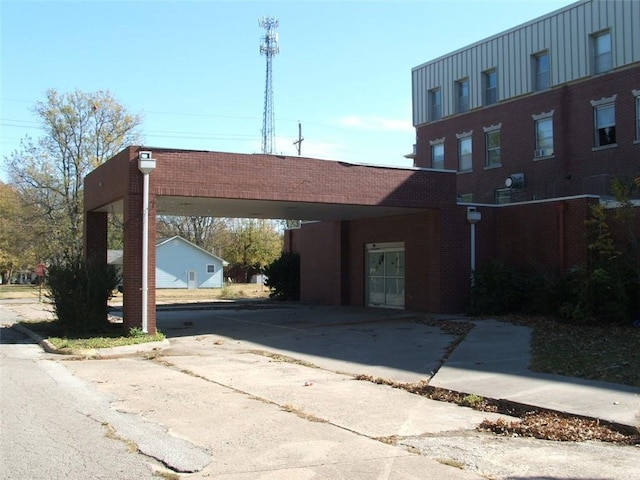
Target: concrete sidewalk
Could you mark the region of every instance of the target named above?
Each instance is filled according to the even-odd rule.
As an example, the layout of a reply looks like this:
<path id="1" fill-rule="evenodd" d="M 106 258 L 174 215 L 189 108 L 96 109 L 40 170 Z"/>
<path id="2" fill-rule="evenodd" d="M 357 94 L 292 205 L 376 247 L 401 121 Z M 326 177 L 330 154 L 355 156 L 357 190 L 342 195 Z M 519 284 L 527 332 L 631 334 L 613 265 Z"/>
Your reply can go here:
<path id="1" fill-rule="evenodd" d="M 571 377 L 533 372 L 528 368 L 531 357 L 531 328 L 494 320 L 475 321 L 475 326 L 429 382 L 432 386 L 499 399 L 505 399 L 518 403 L 607 421 L 633 427 L 640 425 L 640 388 L 611 383 L 585 380 Z"/>

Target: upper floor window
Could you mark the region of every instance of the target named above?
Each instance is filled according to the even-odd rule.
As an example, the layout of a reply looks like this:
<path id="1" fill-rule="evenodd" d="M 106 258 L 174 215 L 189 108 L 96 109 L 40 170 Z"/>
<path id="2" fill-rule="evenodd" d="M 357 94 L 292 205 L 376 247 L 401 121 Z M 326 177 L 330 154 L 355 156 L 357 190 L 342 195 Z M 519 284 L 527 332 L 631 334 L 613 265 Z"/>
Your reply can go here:
<path id="1" fill-rule="evenodd" d="M 548 52 L 544 51 L 533 56 L 533 60 L 534 76 L 533 80 L 534 86 L 534 90 L 537 91 L 543 90 L 549 88 L 550 84 L 550 74 L 549 57 Z"/>
<path id="2" fill-rule="evenodd" d="M 439 88 L 429 90 L 429 120 L 432 121 L 440 120 L 442 118 L 441 97 L 441 92 Z"/>
<path id="3" fill-rule="evenodd" d="M 590 102 L 593 108 L 594 116 L 594 131 L 595 135 L 594 144 L 595 148 L 616 144 L 615 102 L 617 95 L 609 97 L 604 97 L 599 100 L 593 100 Z"/>
<path id="4" fill-rule="evenodd" d="M 593 68 L 593 72 L 597 74 L 609 71 L 612 67 L 612 53 L 611 36 L 609 31 L 596 34 L 592 36 Z"/>
<path id="5" fill-rule="evenodd" d="M 551 112 L 543 113 L 539 115 L 533 115 L 535 126 L 535 145 L 534 158 L 546 157 L 554 155 L 553 126 L 553 115 L 554 111 L 552 110 Z"/>
<path id="6" fill-rule="evenodd" d="M 594 107 L 595 127 L 595 146 L 597 147 L 609 145 L 617 143 L 616 142 L 615 104 L 611 103 L 605 105 Z"/>
<path id="7" fill-rule="evenodd" d="M 431 142 L 432 164 L 432 168 L 437 169 L 444 169 L 444 137 L 443 139 L 439 139 Z"/>
<path id="8" fill-rule="evenodd" d="M 501 165 L 501 130 L 500 132 L 501 125 L 484 128 L 485 133 L 486 155 L 486 167 L 497 166 Z"/>
<path id="9" fill-rule="evenodd" d="M 495 70 L 485 71 L 483 75 L 484 89 L 484 105 L 491 105 L 497 103 L 497 75 Z"/>
<path id="10" fill-rule="evenodd" d="M 456 101 L 457 99 L 456 107 L 456 113 L 462 113 L 469 111 L 469 83 L 468 79 L 464 79 L 456 82 Z"/>
<path id="11" fill-rule="evenodd" d="M 472 140 L 471 133 L 464 134 L 458 135 L 458 163 L 459 161 L 458 170 L 459 172 L 463 172 L 472 171 Z"/>

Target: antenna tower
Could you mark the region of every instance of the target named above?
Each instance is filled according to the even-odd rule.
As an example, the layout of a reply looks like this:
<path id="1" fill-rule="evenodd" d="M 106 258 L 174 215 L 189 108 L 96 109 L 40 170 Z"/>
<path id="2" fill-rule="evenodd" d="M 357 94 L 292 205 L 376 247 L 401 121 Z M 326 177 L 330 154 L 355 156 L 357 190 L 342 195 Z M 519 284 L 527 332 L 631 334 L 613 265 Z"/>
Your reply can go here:
<path id="1" fill-rule="evenodd" d="M 261 38 L 260 53 L 266 56 L 266 71 L 263 118 L 262 135 L 262 154 L 273 154 L 275 147 L 275 133 L 273 103 L 272 64 L 272 57 L 279 53 L 278 39 L 278 35 L 275 30 L 279 24 L 278 20 L 273 17 L 262 17 L 258 22 L 260 27 L 265 29 L 265 34 Z"/>

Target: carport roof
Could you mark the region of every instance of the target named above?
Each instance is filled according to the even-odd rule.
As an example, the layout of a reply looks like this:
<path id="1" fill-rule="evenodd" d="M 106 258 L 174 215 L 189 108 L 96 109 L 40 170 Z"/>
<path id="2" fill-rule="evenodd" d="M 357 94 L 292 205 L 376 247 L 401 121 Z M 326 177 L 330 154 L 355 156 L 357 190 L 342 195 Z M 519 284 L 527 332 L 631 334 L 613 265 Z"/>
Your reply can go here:
<path id="1" fill-rule="evenodd" d="M 421 168 L 366 165 L 302 157 L 290 157 L 278 155 L 244 154 L 133 146 L 127 148 L 85 177 L 85 208 L 89 211 L 122 213 L 126 196 L 139 194 L 141 174 L 137 166 L 138 152 L 145 150 L 151 151 L 158 167 L 150 174 L 150 188 L 154 198 L 156 215 L 185 215 L 236 218 L 256 218 L 313 221 L 335 221 L 401 215 L 422 212 L 426 208 L 455 202 L 455 174 Z"/>

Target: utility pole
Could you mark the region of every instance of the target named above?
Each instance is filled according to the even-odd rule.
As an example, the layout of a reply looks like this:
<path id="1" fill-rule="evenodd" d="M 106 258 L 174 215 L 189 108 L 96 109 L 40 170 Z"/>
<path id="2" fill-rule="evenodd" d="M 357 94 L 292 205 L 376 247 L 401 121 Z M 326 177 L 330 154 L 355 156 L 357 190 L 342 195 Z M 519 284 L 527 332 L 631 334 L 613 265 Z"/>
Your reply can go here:
<path id="1" fill-rule="evenodd" d="M 298 128 L 299 132 L 297 141 L 293 142 L 297 149 L 298 155 L 299 157 L 301 154 L 301 146 L 302 142 L 304 139 L 302 136 L 302 129 L 301 124 L 302 123 L 298 122 Z"/>
<path id="2" fill-rule="evenodd" d="M 275 149 L 275 133 L 273 103 L 272 64 L 272 57 L 279 53 L 278 39 L 278 35 L 275 30 L 279 24 L 278 20 L 273 17 L 262 17 L 258 22 L 260 27 L 265 29 L 265 34 L 261 38 L 260 53 L 266 56 L 266 72 L 263 115 L 262 138 L 262 154 L 272 154 Z"/>

